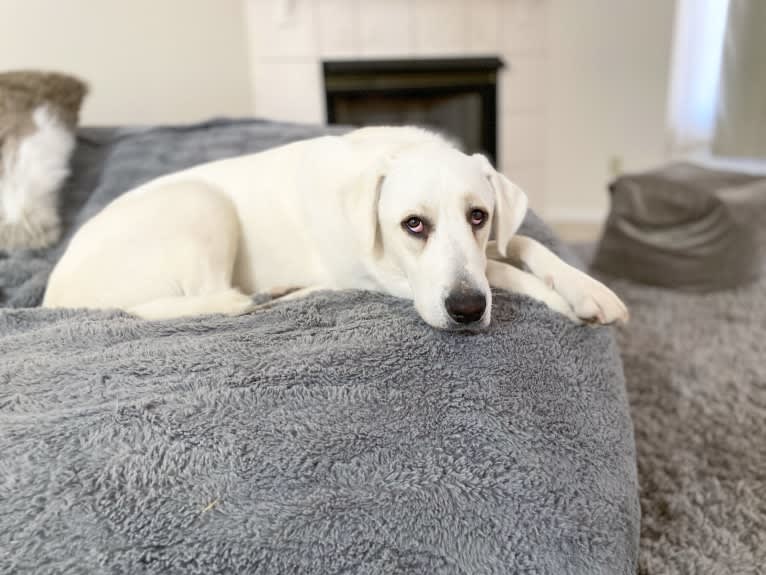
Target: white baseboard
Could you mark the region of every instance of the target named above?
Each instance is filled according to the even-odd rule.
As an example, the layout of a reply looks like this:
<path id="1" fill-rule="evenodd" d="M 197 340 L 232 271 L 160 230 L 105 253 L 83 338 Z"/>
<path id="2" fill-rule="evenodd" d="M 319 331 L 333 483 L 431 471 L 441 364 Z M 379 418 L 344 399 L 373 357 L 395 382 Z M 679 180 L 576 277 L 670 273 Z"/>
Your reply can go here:
<path id="1" fill-rule="evenodd" d="M 606 220 L 609 209 L 608 204 L 597 208 L 578 209 L 556 208 L 548 209 L 544 209 L 540 215 L 548 222 L 556 221 L 561 222 L 590 223 L 601 223 Z"/>
<path id="2" fill-rule="evenodd" d="M 543 216 L 544 221 L 565 241 L 572 242 L 591 242 L 599 239 L 607 215 L 606 210 L 592 210 L 584 211 L 563 210 L 559 211 L 546 212 Z"/>

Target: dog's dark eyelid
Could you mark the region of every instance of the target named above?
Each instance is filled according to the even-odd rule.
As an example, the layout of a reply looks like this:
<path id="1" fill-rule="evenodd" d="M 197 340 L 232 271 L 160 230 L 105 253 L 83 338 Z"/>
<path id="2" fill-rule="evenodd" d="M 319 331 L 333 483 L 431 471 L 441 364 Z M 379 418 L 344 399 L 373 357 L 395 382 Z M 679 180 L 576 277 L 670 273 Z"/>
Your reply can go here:
<path id="1" fill-rule="evenodd" d="M 487 211 L 481 208 L 471 208 L 468 213 L 468 220 L 471 225 L 475 228 L 481 228 L 486 222 L 489 218 L 489 215 Z M 481 219 L 480 223 L 476 224 L 472 223 L 474 219 L 480 219 Z M 478 214 L 479 218 L 474 216 Z"/>
<path id="2" fill-rule="evenodd" d="M 431 229 L 430 223 L 423 217 L 415 215 L 410 215 L 403 219 L 401 223 L 402 228 L 411 235 L 417 238 L 423 239 L 427 237 Z M 417 227 L 420 225 L 423 229 L 420 231 L 414 231 L 412 227 Z"/>

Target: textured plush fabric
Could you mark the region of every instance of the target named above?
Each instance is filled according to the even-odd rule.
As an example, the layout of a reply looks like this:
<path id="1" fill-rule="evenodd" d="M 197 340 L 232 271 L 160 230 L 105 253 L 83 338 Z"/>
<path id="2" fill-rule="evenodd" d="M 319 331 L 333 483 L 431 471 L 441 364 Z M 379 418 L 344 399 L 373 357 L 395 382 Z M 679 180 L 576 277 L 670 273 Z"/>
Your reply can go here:
<path id="1" fill-rule="evenodd" d="M 57 209 L 57 196 L 61 185 L 67 176 L 81 104 L 88 88 L 80 79 L 68 75 L 35 71 L 0 72 L 0 249 L 38 248 L 53 245 L 59 238 L 61 230 Z"/>
<path id="2" fill-rule="evenodd" d="M 636 435 L 642 514 L 640 557 L 641 575 L 733 574 L 758 575 L 766 569 L 766 449 L 764 445 L 766 412 L 766 278 L 743 288 L 701 295 L 653 287 L 603 277 L 606 282 L 619 292 L 631 309 L 631 323 L 617 330 Z"/>
<path id="3" fill-rule="evenodd" d="M 706 292 L 737 287 L 754 281 L 760 275 L 763 252 L 759 239 L 766 213 L 766 177 L 711 169 L 687 163 L 677 163 L 653 171 L 622 176 L 611 185 L 611 209 L 594 261 L 594 268 L 616 277 L 621 277 L 638 282 L 696 292 Z"/>
<path id="4" fill-rule="evenodd" d="M 611 328 L 580 327 L 525 297 L 496 293 L 491 330 L 477 335 L 439 332 L 422 323 L 409 302 L 371 292 L 324 293 L 238 318 L 212 317 L 149 323 L 120 313 L 7 308 L 0 317 L 0 572 L 28 573 L 93 572 L 206 573 L 535 573 L 628 574 L 635 571 L 639 521 L 633 438 L 620 361 Z M 148 130 L 97 136 L 110 148 L 101 169 L 87 177 L 98 183 L 87 201 L 81 193 L 75 223 L 81 223 L 114 195 L 156 173 L 263 145 L 268 133 L 307 134 L 306 129 L 255 123 L 234 125 L 224 122 L 187 130 Z M 32 274 L 17 273 L 7 304 L 37 300 L 55 252 L 28 253 Z M 523 229 L 557 249 L 561 247 L 533 214 Z M 26 259 L 17 253 L 0 271 L 3 281 Z"/>

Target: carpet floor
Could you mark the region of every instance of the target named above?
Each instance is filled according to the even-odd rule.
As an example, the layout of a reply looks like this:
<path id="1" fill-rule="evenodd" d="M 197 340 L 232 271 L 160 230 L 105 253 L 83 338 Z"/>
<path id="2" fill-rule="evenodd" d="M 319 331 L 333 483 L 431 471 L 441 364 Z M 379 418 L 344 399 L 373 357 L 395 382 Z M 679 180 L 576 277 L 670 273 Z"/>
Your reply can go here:
<path id="1" fill-rule="evenodd" d="M 602 277 L 624 299 L 631 310 L 631 323 L 617 329 L 636 436 L 642 514 L 640 575 L 675 574 L 766 574 L 766 278 L 738 290 L 701 295 L 694 295 Z M 578 252 L 587 257 L 587 249 Z"/>

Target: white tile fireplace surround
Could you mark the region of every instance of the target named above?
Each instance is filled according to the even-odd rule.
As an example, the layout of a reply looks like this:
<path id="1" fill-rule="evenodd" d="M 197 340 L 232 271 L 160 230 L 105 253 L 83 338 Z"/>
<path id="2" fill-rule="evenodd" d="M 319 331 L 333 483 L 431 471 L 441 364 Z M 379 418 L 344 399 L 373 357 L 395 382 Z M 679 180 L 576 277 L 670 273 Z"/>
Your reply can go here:
<path id="1" fill-rule="evenodd" d="M 498 56 L 507 64 L 499 76 L 498 97 L 498 165 L 528 191 L 532 207 L 542 209 L 545 172 L 545 121 L 546 13 L 548 0 L 248 0 L 247 6 L 255 113 L 261 117 L 322 124 L 325 120 L 324 97 L 321 61 L 328 60 L 485 56 Z"/>

